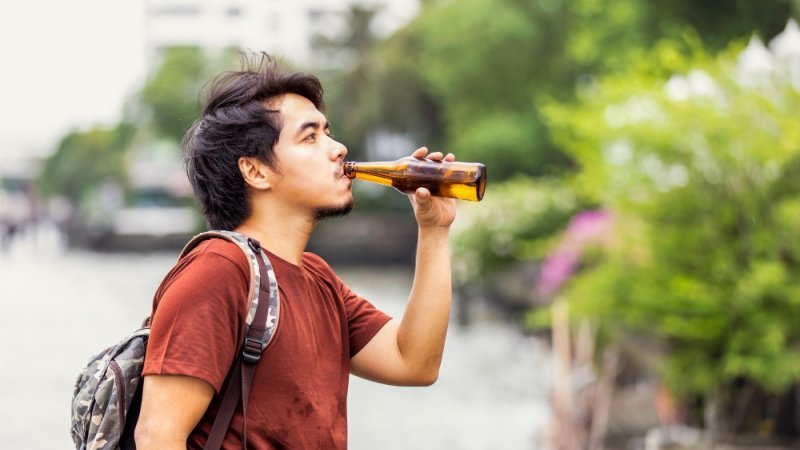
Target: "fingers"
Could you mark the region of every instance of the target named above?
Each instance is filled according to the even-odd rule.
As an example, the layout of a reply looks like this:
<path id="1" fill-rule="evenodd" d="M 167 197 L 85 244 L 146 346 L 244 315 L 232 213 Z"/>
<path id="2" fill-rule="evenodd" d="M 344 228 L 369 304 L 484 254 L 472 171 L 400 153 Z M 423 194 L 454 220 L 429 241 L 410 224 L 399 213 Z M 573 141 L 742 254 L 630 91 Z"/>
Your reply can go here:
<path id="1" fill-rule="evenodd" d="M 423 159 L 427 155 L 428 151 L 427 147 L 421 147 L 413 152 L 411 156 L 418 159 Z"/>
<path id="2" fill-rule="evenodd" d="M 441 161 L 443 158 L 443 154 L 440 152 L 432 152 L 434 153 L 430 153 L 427 157 L 427 159 L 435 161 Z"/>
<path id="3" fill-rule="evenodd" d="M 455 157 L 453 153 L 449 153 L 445 155 L 441 152 L 435 152 L 428 154 L 429 150 L 425 147 L 421 147 L 413 152 L 411 156 L 418 159 L 422 159 L 426 158 L 430 160 L 437 161 L 446 161 L 450 162 L 455 161 Z"/>

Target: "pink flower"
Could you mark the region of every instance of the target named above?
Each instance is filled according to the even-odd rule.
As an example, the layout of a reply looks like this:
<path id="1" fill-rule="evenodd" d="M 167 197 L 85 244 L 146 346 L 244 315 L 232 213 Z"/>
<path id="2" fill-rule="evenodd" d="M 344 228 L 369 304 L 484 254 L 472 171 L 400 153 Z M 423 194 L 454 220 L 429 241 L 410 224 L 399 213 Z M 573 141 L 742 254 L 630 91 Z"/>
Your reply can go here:
<path id="1" fill-rule="evenodd" d="M 604 210 L 600 209 L 581 212 L 573 217 L 564 233 L 563 238 L 555 250 L 543 262 L 536 281 L 536 292 L 541 296 L 550 296 L 560 288 L 572 275 L 580 262 L 583 251 L 588 246 L 602 243 L 610 231 L 612 220 L 611 214 Z"/>

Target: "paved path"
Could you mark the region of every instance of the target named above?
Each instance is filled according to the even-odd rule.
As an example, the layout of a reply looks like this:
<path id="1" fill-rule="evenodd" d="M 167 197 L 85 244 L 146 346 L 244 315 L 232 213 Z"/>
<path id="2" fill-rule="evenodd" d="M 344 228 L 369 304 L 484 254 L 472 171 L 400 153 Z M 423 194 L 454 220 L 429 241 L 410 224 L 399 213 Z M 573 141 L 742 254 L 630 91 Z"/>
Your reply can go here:
<path id="1" fill-rule="evenodd" d="M 30 240 L 20 242 L 7 254 L 0 254 L 0 405 L 0 449 L 73 449 L 69 434 L 69 406 L 73 382 L 82 364 L 104 345 L 111 345 L 140 322 L 149 310 L 153 292 L 176 257 L 171 254 L 139 255 L 107 255 L 61 251 L 52 234 L 44 233 L 36 244 Z M 540 344 L 505 327 L 487 326 L 465 330 L 452 326 L 439 382 L 429 388 L 402 388 L 379 385 L 353 377 L 349 397 L 350 448 L 354 450 L 397 449 L 436 450 L 541 449 L 548 418 L 546 398 L 551 372 L 547 352 Z M 340 274 L 354 289 L 391 314 L 399 317 L 410 281 L 409 273 L 399 272 L 342 270 Z"/>

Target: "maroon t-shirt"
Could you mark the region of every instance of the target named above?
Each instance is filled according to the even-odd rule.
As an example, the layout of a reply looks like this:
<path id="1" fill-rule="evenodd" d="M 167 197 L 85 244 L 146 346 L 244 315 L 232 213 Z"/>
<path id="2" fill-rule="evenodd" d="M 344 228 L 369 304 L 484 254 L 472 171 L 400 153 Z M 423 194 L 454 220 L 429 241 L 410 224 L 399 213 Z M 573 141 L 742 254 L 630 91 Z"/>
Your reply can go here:
<path id="1" fill-rule="evenodd" d="M 299 267 L 268 253 L 276 274 L 281 302 L 279 324 L 272 343 L 258 363 L 247 410 L 247 445 L 254 449 L 345 449 L 347 445 L 346 397 L 349 378 L 350 358 L 363 348 L 390 318 L 367 301 L 353 293 L 319 256 L 306 252 Z M 243 329 L 248 307 L 249 265 L 242 251 L 233 243 L 220 239 L 206 240 L 178 262 L 159 287 L 154 300 L 151 329 L 143 375 L 167 374 L 192 376 L 206 381 L 219 393 L 243 340 Z M 202 448 L 210 431 L 218 405 L 216 396 L 209 409 L 189 438 L 187 448 Z M 224 443 L 223 449 L 241 449 L 241 412 L 238 408 Z"/>

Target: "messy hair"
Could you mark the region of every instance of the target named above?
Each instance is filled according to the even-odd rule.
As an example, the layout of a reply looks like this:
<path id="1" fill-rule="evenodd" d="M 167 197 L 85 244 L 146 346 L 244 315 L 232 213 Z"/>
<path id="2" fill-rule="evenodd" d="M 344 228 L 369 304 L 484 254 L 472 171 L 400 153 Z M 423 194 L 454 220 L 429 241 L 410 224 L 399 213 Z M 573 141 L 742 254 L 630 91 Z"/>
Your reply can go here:
<path id="1" fill-rule="evenodd" d="M 186 171 L 209 228 L 231 230 L 239 226 L 251 213 L 248 189 L 238 166 L 239 158 L 252 157 L 277 170 L 273 147 L 278 140 L 282 126 L 279 111 L 267 108 L 270 101 L 286 94 L 297 94 L 311 101 L 317 109 L 324 110 L 323 90 L 319 79 L 312 75 L 298 72 L 292 73 L 280 71 L 274 58 L 265 53 L 243 57 L 241 70 L 222 73 L 211 81 L 206 102 L 200 117 L 187 131 L 181 143 Z"/>

